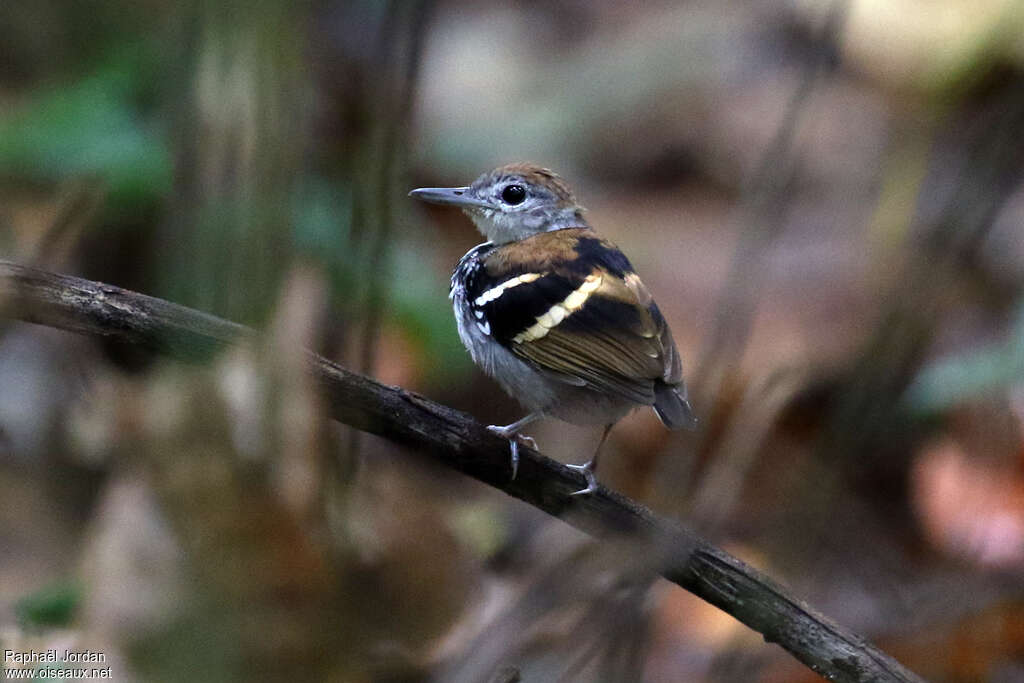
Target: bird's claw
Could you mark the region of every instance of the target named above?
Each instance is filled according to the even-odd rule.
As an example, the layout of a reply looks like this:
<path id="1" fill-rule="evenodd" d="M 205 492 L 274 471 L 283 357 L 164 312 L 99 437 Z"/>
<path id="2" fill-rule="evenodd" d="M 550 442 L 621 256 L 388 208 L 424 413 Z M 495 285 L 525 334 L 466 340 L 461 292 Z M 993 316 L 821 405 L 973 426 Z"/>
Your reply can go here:
<path id="1" fill-rule="evenodd" d="M 519 443 L 521 442 L 525 445 L 534 450 L 538 450 L 536 441 L 531 437 L 519 434 L 502 426 L 491 425 L 486 428 L 498 436 L 509 440 L 511 457 L 511 467 L 512 473 L 511 480 L 515 480 L 518 471 L 519 457 Z"/>
<path id="2" fill-rule="evenodd" d="M 582 465 L 566 464 L 567 467 L 579 472 L 584 476 L 587 486 L 583 489 L 574 492 L 570 495 L 574 496 L 587 495 L 594 493 L 598 490 L 598 486 L 593 466 L 593 459 Z"/>
<path id="3" fill-rule="evenodd" d="M 518 440 L 513 437 L 510 441 L 511 463 L 510 461 L 511 471 L 511 481 L 515 481 L 517 474 L 519 461 Z"/>
<path id="4" fill-rule="evenodd" d="M 517 435 L 517 440 L 521 442 L 528 447 L 534 450 L 539 450 L 537 443 L 535 439 L 531 437 L 523 435 Z"/>

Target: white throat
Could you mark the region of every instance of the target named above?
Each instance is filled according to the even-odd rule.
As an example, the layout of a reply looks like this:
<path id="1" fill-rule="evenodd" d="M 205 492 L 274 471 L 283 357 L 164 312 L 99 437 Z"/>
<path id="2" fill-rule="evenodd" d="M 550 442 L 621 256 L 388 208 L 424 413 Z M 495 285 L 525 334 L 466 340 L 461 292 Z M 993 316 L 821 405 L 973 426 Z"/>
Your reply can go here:
<path id="1" fill-rule="evenodd" d="M 568 207 L 554 212 L 537 210 L 524 212 L 507 212 L 490 208 L 477 208 L 465 210 L 477 228 L 490 242 L 502 244 L 521 240 L 536 234 L 574 227 L 586 227 L 587 224 L 575 207 Z"/>

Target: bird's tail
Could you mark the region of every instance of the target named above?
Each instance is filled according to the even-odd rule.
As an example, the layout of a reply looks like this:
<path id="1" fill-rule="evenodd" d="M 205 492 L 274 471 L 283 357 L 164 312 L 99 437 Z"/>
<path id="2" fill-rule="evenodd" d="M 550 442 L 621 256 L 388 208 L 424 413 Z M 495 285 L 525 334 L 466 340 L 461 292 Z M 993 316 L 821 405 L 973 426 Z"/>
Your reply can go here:
<path id="1" fill-rule="evenodd" d="M 654 410 L 659 418 L 666 427 L 673 430 L 682 428 L 693 429 L 697 423 L 697 419 L 687 398 L 687 392 L 684 384 L 670 385 L 657 380 L 654 387 L 655 395 Z"/>

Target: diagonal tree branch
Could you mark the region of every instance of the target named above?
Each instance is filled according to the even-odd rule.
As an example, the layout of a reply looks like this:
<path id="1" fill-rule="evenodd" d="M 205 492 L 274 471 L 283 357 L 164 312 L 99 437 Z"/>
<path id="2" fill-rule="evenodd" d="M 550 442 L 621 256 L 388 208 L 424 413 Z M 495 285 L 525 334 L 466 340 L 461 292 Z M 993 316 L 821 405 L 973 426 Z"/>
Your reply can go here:
<path id="1" fill-rule="evenodd" d="M 532 450 L 522 448 L 517 479 L 511 482 L 507 442 L 491 434 L 473 418 L 398 387 L 386 386 L 309 353 L 309 365 L 327 394 L 332 416 L 339 421 L 422 451 L 441 464 L 486 483 L 598 537 L 622 536 L 639 545 L 664 577 L 716 606 L 762 634 L 767 642 L 776 642 L 809 667 L 830 680 L 855 682 L 878 681 L 921 682 L 920 678 L 857 635 L 822 616 L 766 576 L 671 521 L 659 517 L 636 502 L 603 488 L 587 498 L 568 495 L 580 487 L 579 474 Z M 253 330 L 188 308 L 112 286 L 0 261 L 0 315 L 80 333 L 116 338 L 181 359 L 199 358 L 256 334 Z"/>

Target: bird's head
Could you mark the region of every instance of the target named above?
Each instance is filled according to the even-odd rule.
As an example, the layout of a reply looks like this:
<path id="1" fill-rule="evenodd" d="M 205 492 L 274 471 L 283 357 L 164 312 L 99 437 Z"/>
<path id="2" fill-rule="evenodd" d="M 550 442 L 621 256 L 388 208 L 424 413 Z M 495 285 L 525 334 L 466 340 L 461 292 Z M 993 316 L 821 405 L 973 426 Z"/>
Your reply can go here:
<path id="1" fill-rule="evenodd" d="M 561 178 L 551 171 L 536 164 L 521 163 L 503 166 L 482 175 L 467 187 L 443 188 L 422 188 L 411 191 L 410 196 L 432 203 L 458 206 L 471 218 L 478 229 L 488 240 L 496 244 L 503 244 L 524 239 L 536 234 L 565 228 L 588 227 L 583 215 L 583 210 Z"/>

